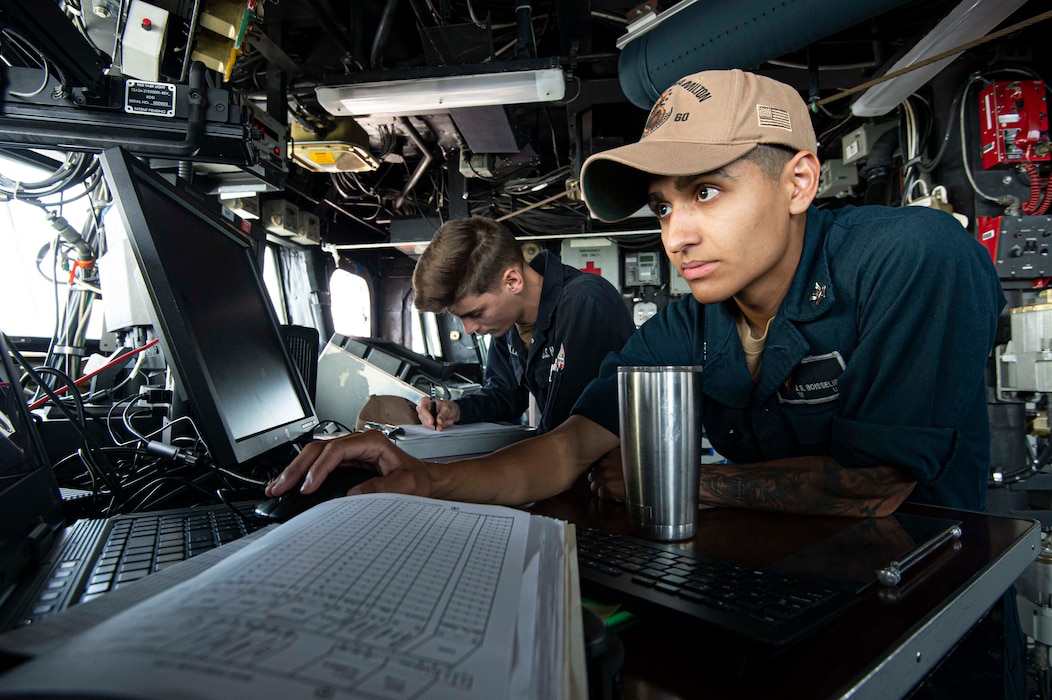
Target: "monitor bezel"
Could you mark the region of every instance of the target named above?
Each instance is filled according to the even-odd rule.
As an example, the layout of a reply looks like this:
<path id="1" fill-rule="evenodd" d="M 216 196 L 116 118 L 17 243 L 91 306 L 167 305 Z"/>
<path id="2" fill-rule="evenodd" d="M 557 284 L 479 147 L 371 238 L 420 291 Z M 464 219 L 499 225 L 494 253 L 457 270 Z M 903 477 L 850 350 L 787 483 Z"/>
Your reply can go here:
<path id="1" fill-rule="evenodd" d="M 261 274 L 257 255 L 248 236 L 233 225 L 205 208 L 151 169 L 147 164 L 120 147 L 104 150 L 100 157 L 116 205 L 125 227 L 151 302 L 148 313 L 156 329 L 164 356 L 189 402 L 194 422 L 208 446 L 212 461 L 218 466 L 231 466 L 245 463 L 277 447 L 294 442 L 312 431 L 319 423 L 311 398 L 282 338 L 279 324 Z M 153 240 L 154 235 L 136 191 L 136 180 L 159 191 L 199 220 L 239 246 L 246 264 L 251 266 L 253 280 L 267 313 L 267 322 L 283 355 L 289 378 L 293 383 L 304 416 L 252 435 L 239 438 L 233 435 L 228 422 L 213 399 L 214 388 L 193 332 L 177 305 L 172 281 Z"/>

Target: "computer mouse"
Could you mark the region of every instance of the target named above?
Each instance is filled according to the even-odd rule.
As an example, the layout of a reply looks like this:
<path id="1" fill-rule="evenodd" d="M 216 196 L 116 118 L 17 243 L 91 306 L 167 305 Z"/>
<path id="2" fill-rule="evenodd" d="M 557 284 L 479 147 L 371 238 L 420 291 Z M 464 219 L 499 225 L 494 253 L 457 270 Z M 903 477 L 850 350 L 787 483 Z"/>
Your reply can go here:
<path id="1" fill-rule="evenodd" d="M 254 511 L 256 515 L 278 522 L 284 522 L 315 505 L 334 498 L 345 496 L 352 487 L 379 475 L 375 470 L 366 467 L 347 466 L 339 467 L 331 472 L 316 491 L 310 494 L 302 494 L 298 486 L 280 496 L 272 498 L 257 505 Z"/>

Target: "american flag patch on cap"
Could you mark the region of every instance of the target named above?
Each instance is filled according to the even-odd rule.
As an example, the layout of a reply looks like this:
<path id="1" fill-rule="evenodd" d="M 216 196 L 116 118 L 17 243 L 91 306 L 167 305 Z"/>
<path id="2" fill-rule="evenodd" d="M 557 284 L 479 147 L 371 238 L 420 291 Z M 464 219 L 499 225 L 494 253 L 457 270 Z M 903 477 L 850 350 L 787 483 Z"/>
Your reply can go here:
<path id="1" fill-rule="evenodd" d="M 772 127 L 792 131 L 792 127 L 790 117 L 788 112 L 784 110 L 763 105 L 757 105 L 757 110 L 759 126 L 764 127 Z"/>

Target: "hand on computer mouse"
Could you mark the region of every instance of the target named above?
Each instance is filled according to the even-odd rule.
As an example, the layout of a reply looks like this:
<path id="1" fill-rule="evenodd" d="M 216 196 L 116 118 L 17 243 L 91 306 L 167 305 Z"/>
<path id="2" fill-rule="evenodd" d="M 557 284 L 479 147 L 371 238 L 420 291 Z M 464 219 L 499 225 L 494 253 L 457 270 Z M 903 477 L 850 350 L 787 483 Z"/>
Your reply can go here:
<path id="1" fill-rule="evenodd" d="M 429 465 L 397 448 L 392 442 L 378 431 L 371 430 L 335 438 L 319 440 L 309 443 L 284 471 L 265 488 L 266 495 L 273 498 L 296 488 L 304 494 L 311 494 L 334 472 L 349 464 L 370 465 L 378 471 L 380 477 L 355 486 L 355 491 L 363 493 L 392 492 L 428 497 L 432 497 L 433 481 L 430 470 L 439 465 Z"/>
<path id="2" fill-rule="evenodd" d="M 293 489 L 258 505 L 255 510 L 257 515 L 281 522 L 285 521 L 324 501 L 348 495 L 349 489 L 379 475 L 373 470 L 365 467 L 353 466 L 336 468 L 315 491 L 307 494 L 298 489 Z"/>

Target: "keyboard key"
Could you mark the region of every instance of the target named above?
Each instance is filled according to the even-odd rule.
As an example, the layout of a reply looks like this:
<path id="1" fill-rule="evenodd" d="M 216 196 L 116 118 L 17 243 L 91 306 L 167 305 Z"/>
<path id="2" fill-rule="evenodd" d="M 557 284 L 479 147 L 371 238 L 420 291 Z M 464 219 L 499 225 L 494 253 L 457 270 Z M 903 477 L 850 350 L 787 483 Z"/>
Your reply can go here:
<path id="1" fill-rule="evenodd" d="M 159 552 L 156 561 L 158 565 L 181 561 L 187 558 L 180 547 L 180 550 L 166 553 Z"/>
<path id="2" fill-rule="evenodd" d="M 189 539 L 190 544 L 206 542 L 213 542 L 214 540 L 213 534 L 211 528 L 197 528 L 192 530 L 188 533 Z"/>
<path id="3" fill-rule="evenodd" d="M 586 528 L 578 528 L 578 554 L 582 583 L 597 583 L 617 593 L 621 601 L 630 604 L 634 599 L 652 606 L 666 607 L 676 615 L 687 614 L 716 625 L 734 634 L 765 643 L 780 644 L 799 637 L 833 617 L 838 610 L 850 603 L 851 597 L 844 592 L 806 580 L 722 561 L 686 551 L 672 551 L 669 545 L 647 542 L 630 536 L 609 534 Z"/>
<path id="4" fill-rule="evenodd" d="M 117 584 L 125 583 L 143 578 L 145 576 L 150 572 L 146 569 L 134 569 L 136 570 L 122 571 L 117 575 L 116 580 Z"/>
<path id="5" fill-rule="evenodd" d="M 161 514 L 123 515 L 81 531 L 85 534 L 75 549 L 67 547 L 64 560 L 57 564 L 51 579 L 42 585 L 42 591 L 23 613 L 25 624 L 47 617 L 72 602 L 86 602 L 144 577 L 155 571 L 180 562 L 194 555 L 213 549 L 219 544 L 235 540 L 268 524 L 263 520 L 243 518 L 228 508 L 222 507 Z M 69 602 L 69 594 L 74 582 L 79 583 L 86 580 L 85 590 L 74 600 Z M 93 551 L 100 553 L 91 569 L 85 569 L 81 558 Z M 106 532 L 106 540 L 96 549 L 93 537 L 100 532 Z"/>

